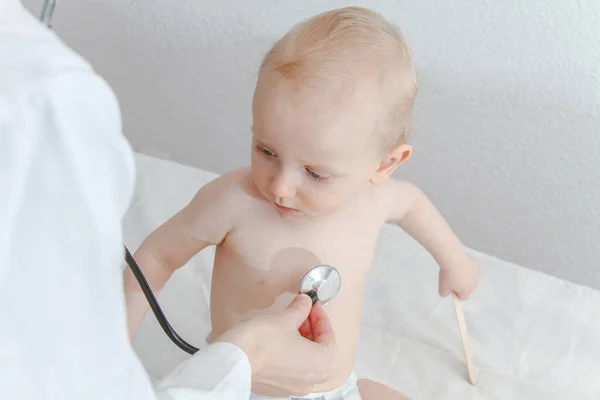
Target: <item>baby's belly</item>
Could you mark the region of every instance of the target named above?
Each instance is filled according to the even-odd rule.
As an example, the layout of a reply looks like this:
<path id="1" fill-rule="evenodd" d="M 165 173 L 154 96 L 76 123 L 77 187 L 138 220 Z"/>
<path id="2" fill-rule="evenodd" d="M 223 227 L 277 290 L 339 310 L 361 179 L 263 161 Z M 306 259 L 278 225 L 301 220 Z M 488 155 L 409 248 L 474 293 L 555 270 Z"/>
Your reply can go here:
<path id="1" fill-rule="evenodd" d="M 211 310 L 212 338 L 215 338 L 239 322 L 254 316 L 282 310 L 286 307 L 298 292 L 298 286 L 302 277 L 285 271 L 263 271 L 240 265 L 234 257 L 228 257 L 227 252 L 221 252 L 215 259 L 211 293 Z M 360 335 L 362 299 L 364 280 L 362 273 L 355 276 L 343 276 L 343 285 L 337 297 L 324 307 L 331 320 L 336 336 L 336 350 L 329 379 L 316 387 L 314 392 L 323 392 L 332 390 L 340 386 L 346 381 L 354 366 L 355 351 Z M 259 395 L 261 388 L 252 388 Z"/>

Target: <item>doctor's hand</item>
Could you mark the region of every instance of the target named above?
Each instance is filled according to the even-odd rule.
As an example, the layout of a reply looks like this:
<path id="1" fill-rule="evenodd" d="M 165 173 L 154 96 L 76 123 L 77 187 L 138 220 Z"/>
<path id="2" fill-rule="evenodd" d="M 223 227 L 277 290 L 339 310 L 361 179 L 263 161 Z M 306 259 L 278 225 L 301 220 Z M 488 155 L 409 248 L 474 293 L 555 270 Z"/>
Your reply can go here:
<path id="1" fill-rule="evenodd" d="M 321 305 L 317 302 L 313 308 L 311 299 L 306 295 L 298 295 L 285 310 L 280 313 L 256 317 L 243 322 L 223 334 L 216 340 L 230 342 L 241 348 L 248 356 L 252 370 L 252 388 L 255 393 L 273 397 L 301 396 L 312 392 L 314 385 L 322 382 L 327 379 L 335 348 L 335 337 L 329 320 Z"/>

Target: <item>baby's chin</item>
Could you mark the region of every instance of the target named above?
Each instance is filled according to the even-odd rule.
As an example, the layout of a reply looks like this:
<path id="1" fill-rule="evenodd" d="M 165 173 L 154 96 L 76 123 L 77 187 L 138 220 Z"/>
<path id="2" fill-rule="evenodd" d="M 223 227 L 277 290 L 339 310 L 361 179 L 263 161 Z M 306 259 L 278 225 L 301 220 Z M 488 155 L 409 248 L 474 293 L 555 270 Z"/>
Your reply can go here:
<path id="1" fill-rule="evenodd" d="M 322 218 L 335 214 L 338 209 L 334 208 L 331 209 L 319 207 L 312 208 L 308 206 L 304 205 L 278 204 L 269 193 L 265 193 L 255 182 L 256 187 L 261 195 L 264 201 L 270 204 L 281 216 L 291 217 Z"/>
<path id="2" fill-rule="evenodd" d="M 294 212 L 290 212 L 288 216 L 293 216 L 306 218 L 311 219 L 317 219 L 326 218 L 335 214 L 339 209 L 326 209 L 316 208 L 302 207 L 294 208 Z"/>
<path id="3" fill-rule="evenodd" d="M 288 204 L 283 205 L 278 203 L 274 200 L 263 194 L 264 199 L 269 203 L 280 216 L 288 218 L 317 218 L 326 216 L 328 213 L 319 212 L 303 206 L 292 205 Z"/>

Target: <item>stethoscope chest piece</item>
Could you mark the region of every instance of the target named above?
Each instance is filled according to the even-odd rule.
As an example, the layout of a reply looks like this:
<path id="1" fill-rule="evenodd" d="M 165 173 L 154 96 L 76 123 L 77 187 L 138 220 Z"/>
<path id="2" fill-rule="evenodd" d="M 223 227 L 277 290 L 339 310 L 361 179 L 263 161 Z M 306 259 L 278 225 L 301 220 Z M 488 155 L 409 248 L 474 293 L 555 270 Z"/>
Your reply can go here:
<path id="1" fill-rule="evenodd" d="M 313 299 L 313 305 L 318 300 L 323 305 L 327 304 L 337 296 L 341 286 L 341 277 L 338 271 L 334 267 L 327 265 L 318 265 L 309 271 L 303 278 L 299 287 L 299 292 L 309 294 Z"/>

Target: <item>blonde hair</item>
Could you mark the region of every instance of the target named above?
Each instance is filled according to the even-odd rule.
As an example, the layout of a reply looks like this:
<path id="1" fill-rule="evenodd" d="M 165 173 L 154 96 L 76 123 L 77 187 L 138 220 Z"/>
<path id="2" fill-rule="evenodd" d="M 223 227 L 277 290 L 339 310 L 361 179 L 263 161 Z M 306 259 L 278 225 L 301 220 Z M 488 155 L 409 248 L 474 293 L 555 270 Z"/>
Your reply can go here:
<path id="1" fill-rule="evenodd" d="M 272 47 L 265 57 L 260 67 L 259 74 L 267 70 L 277 72 L 281 77 L 295 82 L 298 86 L 308 90 L 316 88 L 337 86 L 348 87 L 348 80 L 358 81 L 376 78 L 384 107 L 378 120 L 376 129 L 381 134 L 385 151 L 405 141 L 412 130 L 412 115 L 417 89 L 416 75 L 411 53 L 400 30 L 378 13 L 369 9 L 360 7 L 346 7 L 328 11 L 310 18 L 296 25 Z"/>

